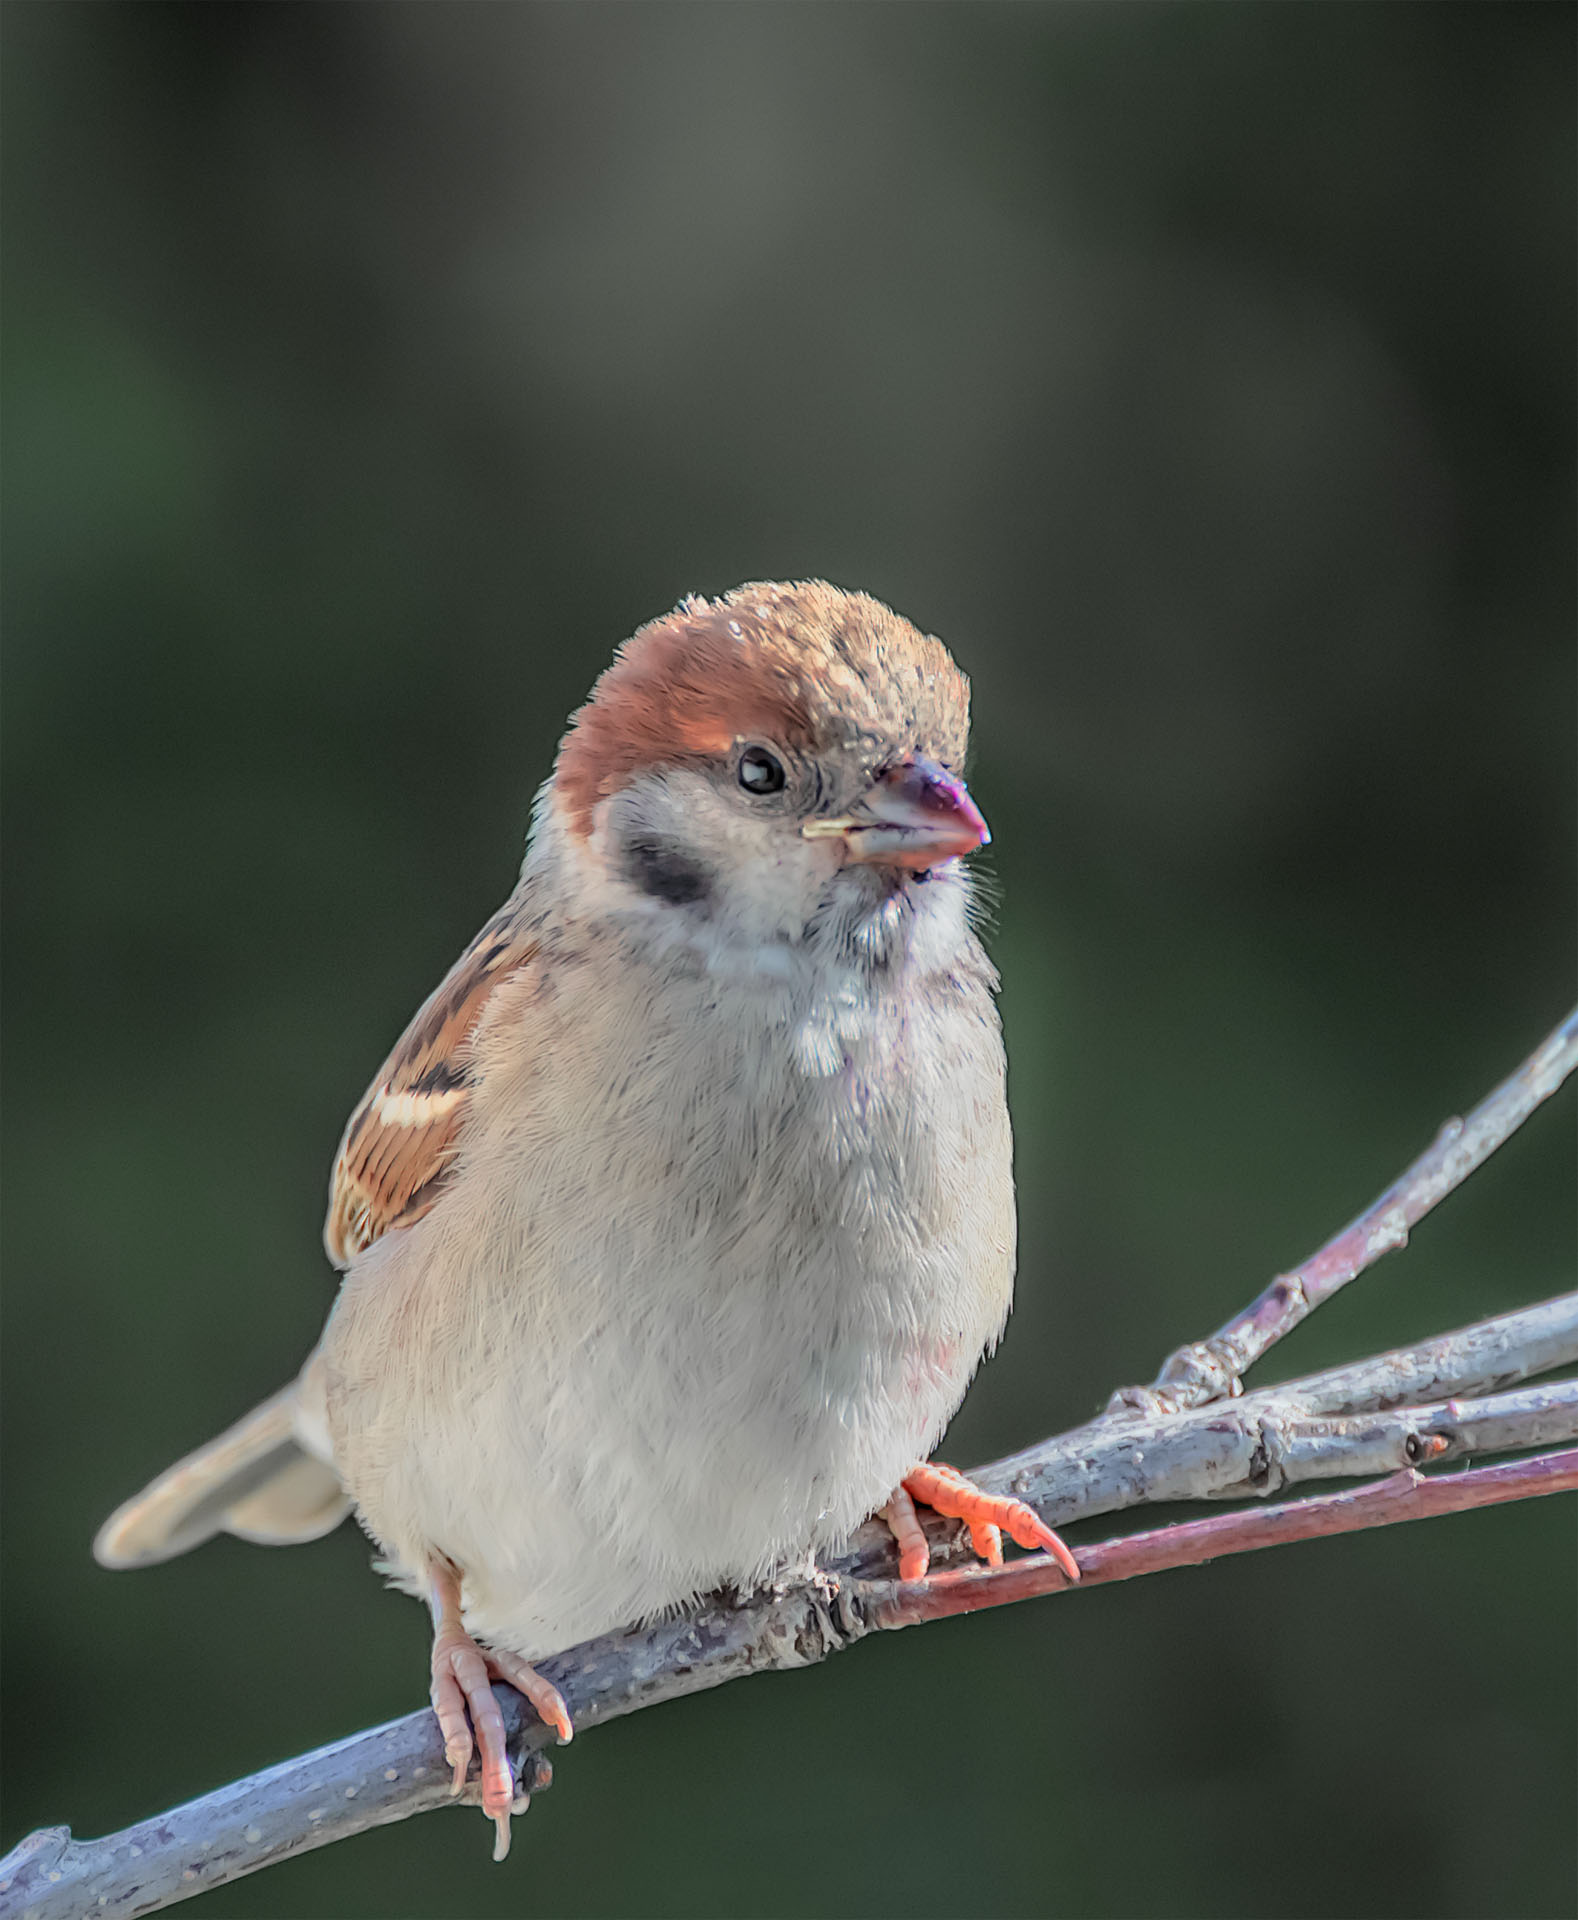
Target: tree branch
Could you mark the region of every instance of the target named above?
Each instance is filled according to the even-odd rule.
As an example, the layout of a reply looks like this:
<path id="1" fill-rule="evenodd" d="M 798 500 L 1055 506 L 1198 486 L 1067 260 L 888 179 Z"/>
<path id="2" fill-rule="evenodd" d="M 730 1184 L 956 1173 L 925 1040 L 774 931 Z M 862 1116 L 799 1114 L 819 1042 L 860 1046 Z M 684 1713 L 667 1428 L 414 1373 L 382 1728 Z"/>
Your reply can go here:
<path id="1" fill-rule="evenodd" d="M 1253 1506 L 1076 1548 L 1084 1588 L 1284 1543 L 1578 1488 L 1578 1448 L 1451 1474 L 1421 1475 L 1417 1463 L 1578 1440 L 1578 1380 L 1507 1391 L 1518 1382 L 1578 1360 L 1578 1293 L 1402 1349 L 1243 1396 L 1241 1372 L 1311 1311 L 1386 1251 L 1513 1132 L 1578 1064 L 1578 1010 L 1465 1123 L 1449 1122 L 1433 1145 L 1377 1202 L 1300 1269 L 1279 1279 L 1213 1337 L 1174 1353 L 1151 1389 L 1123 1389 L 1098 1420 L 979 1471 L 983 1485 L 1016 1490 L 1056 1525 L 1149 1501 L 1261 1497 L 1305 1480 L 1387 1474 L 1367 1485 L 1272 1506 Z M 78 1843 L 63 1826 L 34 1832 L 0 1863 L 0 1917 L 30 1920 L 142 1915 L 309 1849 L 451 1802 L 437 1724 L 425 1709 L 246 1778 L 118 1834 Z M 712 1596 L 681 1617 L 607 1636 L 538 1664 L 564 1693 L 578 1729 L 751 1673 L 809 1665 L 867 1635 L 1060 1590 L 1069 1584 L 1047 1556 L 949 1569 L 959 1529 L 931 1523 L 940 1569 L 921 1585 L 899 1583 L 885 1529 L 865 1527 L 823 1575 L 734 1600 Z M 495 1688 L 524 1785 L 546 1785 L 548 1732 L 512 1688 Z"/>
<path id="2" fill-rule="evenodd" d="M 1578 1292 L 1423 1343 L 1213 1405 L 1147 1417 L 1125 1408 L 982 1469 L 975 1476 L 984 1487 L 1025 1497 L 1054 1526 L 1144 1503 L 1210 1498 L 1266 1496 L 1302 1480 L 1390 1471 L 1442 1453 L 1492 1452 L 1577 1438 L 1578 1384 L 1538 1390 L 1557 1397 L 1530 1438 L 1491 1439 L 1490 1434 L 1525 1430 L 1500 1423 L 1523 1406 L 1524 1395 L 1435 1401 L 1441 1391 L 1466 1396 L 1578 1361 Z M 857 1547 L 883 1555 L 887 1546 L 877 1529 L 863 1529 Z M 862 1550 L 848 1570 L 867 1572 Z M 1445 1447 L 1419 1448 L 1426 1438 L 1445 1440 Z"/>
<path id="3" fill-rule="evenodd" d="M 542 1665 L 564 1694 L 581 1730 L 682 1694 L 703 1691 L 747 1674 L 812 1665 L 877 1630 L 892 1630 L 1060 1591 L 1074 1592 L 1244 1552 L 1578 1488 L 1578 1449 L 1453 1474 L 1427 1477 L 1410 1468 L 1362 1488 L 1266 1508 L 1233 1511 L 1078 1549 L 1082 1580 L 1075 1589 L 1049 1555 L 937 1573 L 925 1582 L 832 1582 L 767 1590 L 734 1607 L 713 1599 L 677 1620 L 596 1640 Z M 82 1915 L 141 1916 L 248 1872 L 367 1829 L 451 1803 L 436 1721 L 425 1709 L 252 1776 L 118 1834 L 83 1844 L 65 1828 L 41 1829 L 0 1863 L 2 1911 L 25 1920 L 79 1920 Z M 549 1734 L 512 1689 L 497 1687 L 509 1737 L 530 1766 Z"/>

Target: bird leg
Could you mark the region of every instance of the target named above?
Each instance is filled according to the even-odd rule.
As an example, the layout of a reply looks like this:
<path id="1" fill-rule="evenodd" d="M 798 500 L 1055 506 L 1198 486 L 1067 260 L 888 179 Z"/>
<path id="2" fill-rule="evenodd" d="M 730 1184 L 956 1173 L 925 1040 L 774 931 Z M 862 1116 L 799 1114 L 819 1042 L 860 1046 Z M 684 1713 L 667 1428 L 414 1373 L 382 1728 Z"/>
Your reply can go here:
<path id="1" fill-rule="evenodd" d="M 905 1477 L 881 1513 L 898 1545 L 902 1581 L 923 1580 L 929 1564 L 929 1550 L 916 1513 L 916 1502 L 931 1506 L 939 1515 L 967 1522 L 973 1551 L 990 1565 L 1002 1564 L 1002 1533 L 1006 1531 L 1019 1546 L 1049 1552 L 1072 1582 L 1080 1578 L 1080 1569 L 1066 1545 L 1024 1501 L 988 1494 L 950 1466 L 935 1461 L 918 1467 Z"/>
<path id="2" fill-rule="evenodd" d="M 500 1678 L 522 1693 L 545 1723 L 555 1728 L 562 1743 L 571 1740 L 573 1730 L 567 1706 L 558 1690 L 518 1655 L 480 1646 L 463 1625 L 460 1573 L 449 1560 L 437 1556 L 429 1563 L 430 1605 L 434 1623 L 431 1701 L 444 1741 L 445 1759 L 453 1768 L 452 1796 L 462 1792 L 475 1744 L 480 1751 L 481 1805 L 496 1825 L 495 1861 L 501 1861 L 509 1851 L 511 1811 L 524 1810 L 524 1800 L 518 1805 L 502 1715 L 491 1682 Z"/>

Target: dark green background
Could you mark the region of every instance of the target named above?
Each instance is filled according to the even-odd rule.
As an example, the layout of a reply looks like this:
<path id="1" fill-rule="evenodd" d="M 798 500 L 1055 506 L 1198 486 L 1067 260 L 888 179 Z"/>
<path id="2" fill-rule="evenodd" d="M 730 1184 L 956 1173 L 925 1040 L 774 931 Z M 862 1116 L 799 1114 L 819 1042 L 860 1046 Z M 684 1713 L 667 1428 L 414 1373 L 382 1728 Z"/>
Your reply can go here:
<path id="1" fill-rule="evenodd" d="M 378 1586 L 354 1531 L 288 1554 L 224 1543 L 139 1577 L 99 1572 L 87 1542 L 112 1504 L 293 1370 L 332 1296 L 317 1237 L 327 1165 L 345 1114 L 413 1006 L 507 889 L 562 720 L 620 637 L 688 591 L 809 573 L 868 588 L 949 640 L 976 684 L 976 790 L 993 825 L 1024 1233 L 1019 1313 L 947 1447 L 972 1462 L 1079 1419 L 1307 1252 L 1533 1045 L 1573 998 L 1575 19 L 1569 6 L 60 6 L 4 9 L 6 1045 L 5 1845 L 46 1820 L 96 1833 L 423 1699 L 424 1619 Z M 822 1669 L 677 1704 L 577 1742 L 497 1870 L 480 1815 L 446 1813 L 346 1844 L 208 1897 L 211 1916 L 585 1914 L 1548 1915 L 1574 1911 L 1574 1508 L 1549 1502 L 1292 1550 L 898 1637 Z M 1388 1262 L 1275 1357 L 1292 1372 L 1533 1300 L 1574 1282 L 1571 1090 Z"/>

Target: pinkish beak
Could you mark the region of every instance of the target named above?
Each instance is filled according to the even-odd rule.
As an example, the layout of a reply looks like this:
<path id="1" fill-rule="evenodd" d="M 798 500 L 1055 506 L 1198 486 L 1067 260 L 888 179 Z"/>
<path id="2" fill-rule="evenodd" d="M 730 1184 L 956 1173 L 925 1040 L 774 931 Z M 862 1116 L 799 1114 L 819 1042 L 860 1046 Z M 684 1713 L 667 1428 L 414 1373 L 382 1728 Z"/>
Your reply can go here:
<path id="1" fill-rule="evenodd" d="M 917 758 L 886 771 L 846 816 L 808 821 L 802 828 L 804 838 L 841 837 L 851 860 L 863 863 L 894 865 L 919 872 L 970 852 L 990 841 L 989 829 L 962 782 L 928 759 Z"/>

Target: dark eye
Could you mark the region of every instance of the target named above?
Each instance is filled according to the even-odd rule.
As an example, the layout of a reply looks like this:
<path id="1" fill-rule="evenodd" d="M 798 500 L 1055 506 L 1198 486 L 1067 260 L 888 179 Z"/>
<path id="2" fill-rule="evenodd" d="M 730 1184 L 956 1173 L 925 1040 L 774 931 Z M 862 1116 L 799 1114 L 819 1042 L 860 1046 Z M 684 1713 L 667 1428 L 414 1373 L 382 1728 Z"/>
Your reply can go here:
<path id="1" fill-rule="evenodd" d="M 782 790 L 787 782 L 782 763 L 774 754 L 761 746 L 749 746 L 741 754 L 738 769 L 738 779 L 741 786 L 752 795 L 768 795 Z"/>

